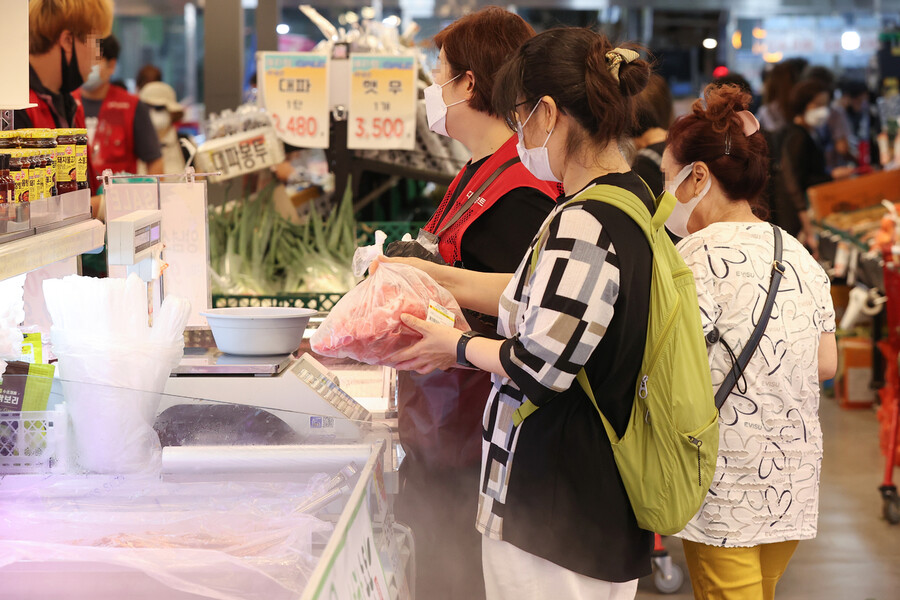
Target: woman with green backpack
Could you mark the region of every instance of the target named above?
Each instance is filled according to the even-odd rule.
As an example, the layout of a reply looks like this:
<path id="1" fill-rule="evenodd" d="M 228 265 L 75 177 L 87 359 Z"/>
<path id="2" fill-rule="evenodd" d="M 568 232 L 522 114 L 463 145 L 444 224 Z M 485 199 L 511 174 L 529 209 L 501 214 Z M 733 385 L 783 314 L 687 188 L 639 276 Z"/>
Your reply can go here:
<path id="1" fill-rule="evenodd" d="M 529 171 L 542 180 L 563 183 L 569 195 L 558 202 L 514 274 L 488 274 L 435 265 L 415 259 L 379 259 L 410 263 L 428 272 L 455 296 L 461 306 L 499 317 L 498 331 L 505 339 L 493 340 L 403 315 L 404 323 L 422 334 L 422 340 L 391 358 L 396 368 L 424 372 L 460 364 L 493 373 L 493 387 L 486 405 L 477 529 L 482 533 L 483 565 L 488 599 L 592 598 L 629 599 L 635 596 L 638 578 L 649 573 L 652 533 L 640 528 L 620 474 L 600 409 L 617 435 L 622 437 L 631 418 L 647 337 L 653 255 L 641 226 L 616 205 L 584 199 L 595 189 L 611 189 L 627 195 L 649 216 L 655 209 L 654 198 L 618 149 L 631 124 L 633 97 L 645 87 L 651 68 L 634 50 L 613 46 L 603 35 L 581 28 L 558 28 L 542 33 L 526 42 L 498 74 L 494 90 L 494 106 L 518 132 L 518 154 Z M 596 406 L 575 378 L 582 368 L 595 395 Z M 541 408 L 522 421 L 513 414 L 527 402 Z"/>
<path id="2" fill-rule="evenodd" d="M 662 162 L 668 190 L 680 200 L 666 224 L 674 234 L 684 237 L 677 247 L 694 274 L 719 414 L 719 454 L 712 486 L 700 510 L 678 536 L 682 538 L 696 599 L 717 598 L 728 600 L 769 600 L 799 541 L 816 536 L 822 434 L 818 419 L 819 382 L 833 377 L 836 369 L 835 319 L 827 274 L 793 236 L 761 220 L 755 210 L 765 189 L 768 172 L 767 145 L 756 118 L 746 110 L 752 97 L 735 86 L 710 86 L 690 113 L 672 124 Z"/>

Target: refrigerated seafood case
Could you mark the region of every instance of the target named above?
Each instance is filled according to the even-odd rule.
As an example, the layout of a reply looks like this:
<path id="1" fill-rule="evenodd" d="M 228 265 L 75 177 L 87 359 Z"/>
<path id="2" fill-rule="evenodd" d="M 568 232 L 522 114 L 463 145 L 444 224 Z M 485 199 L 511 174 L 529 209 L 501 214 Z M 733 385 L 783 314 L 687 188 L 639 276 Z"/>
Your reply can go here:
<path id="1" fill-rule="evenodd" d="M 0 503 L 5 523 L 0 548 L 0 571 L 5 595 L 26 598 L 134 598 L 268 600 L 279 598 L 412 598 L 405 572 L 412 567 L 412 539 L 407 528 L 394 522 L 386 478 L 393 466 L 391 433 L 384 425 L 333 414 L 312 414 L 281 408 L 264 408 L 162 394 L 159 407 L 194 406 L 196 435 L 192 435 L 188 418 L 172 429 L 172 421 L 157 419 L 155 426 L 163 445 L 155 449 L 153 467 L 136 474 L 91 474 L 80 472 L 78 432 L 72 430 L 62 386 L 56 381 L 45 413 L 0 413 L 0 430 L 8 444 L 0 447 Z M 322 436 L 294 424 L 330 421 L 334 435 Z"/>

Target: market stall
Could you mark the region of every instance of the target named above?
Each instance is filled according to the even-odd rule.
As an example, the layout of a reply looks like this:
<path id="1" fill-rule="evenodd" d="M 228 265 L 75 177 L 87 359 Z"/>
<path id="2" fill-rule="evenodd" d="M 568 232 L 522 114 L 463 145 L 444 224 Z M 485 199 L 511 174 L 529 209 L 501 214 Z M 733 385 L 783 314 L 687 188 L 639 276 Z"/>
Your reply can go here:
<path id="1" fill-rule="evenodd" d="M 209 414 L 193 413 L 189 420 L 172 414 L 173 407 L 184 406 L 185 398 L 164 395 L 160 406 L 167 406 L 156 425 L 162 445 L 159 471 L 126 475 L 84 474 L 72 469 L 82 458 L 67 436 L 65 395 L 57 382 L 46 413 L 0 414 L 0 501 L 4 510 L 4 532 L 0 562 L 5 594 L 23 598 L 125 598 L 291 598 L 410 597 L 404 578 L 411 550 L 403 527 L 393 523 L 385 481 L 385 464 L 390 465 L 390 431 L 373 422 L 269 408 L 243 415 L 241 445 L 235 445 L 235 422 L 221 417 L 236 406 L 206 401 L 201 407 Z M 291 424 L 328 420 L 338 435 L 324 436 L 291 429 Z"/>
<path id="2" fill-rule="evenodd" d="M 292 354 L 302 341 L 309 313 L 284 348 L 270 349 L 274 337 L 264 332 L 263 347 L 218 345 L 227 350 L 265 357 L 227 354 L 216 348 L 188 348 L 174 368 L 162 364 L 165 394 L 150 389 L 139 373 L 149 367 L 139 353 L 116 354 L 115 345 L 82 346 L 80 341 L 115 323 L 113 303 L 123 315 L 154 313 L 155 327 L 166 320 L 168 301 L 182 294 L 200 305 L 180 326 L 202 316 L 210 294 L 202 279 L 187 283 L 181 274 L 196 256 L 205 264 L 205 184 L 188 179 L 185 183 L 108 183 L 111 263 L 123 254 L 125 297 L 144 303 L 112 302 L 94 319 L 78 318 L 91 311 L 91 288 L 103 280 L 51 280 L 22 300 L 31 312 L 52 313 L 53 346 L 39 344 L 34 362 L 47 363 L 52 352 L 69 359 L 63 371 L 6 373 L 1 381 L 5 399 L 19 390 L 24 400 L 0 415 L 0 502 L 15 528 L 5 529 L 2 569 L 6 589 L 28 589 L 32 597 L 54 597 L 66 590 L 67 597 L 122 597 L 138 587 L 150 597 L 248 598 L 251 592 L 264 597 L 412 597 L 406 582 L 412 539 L 392 520 L 389 495 L 396 491 L 396 449 L 391 428 L 391 370 L 341 363 L 332 371 L 307 354 Z M 104 244 L 104 224 L 89 219 L 0 244 L 4 280 L 49 265 L 57 277 L 74 271 L 59 268 L 81 252 Z M 208 512 L 205 505 L 224 485 L 231 504 Z M 174 266 L 159 280 L 157 267 L 164 245 Z M 234 528 L 230 511 L 249 504 L 260 508 L 239 514 L 243 528 Z M 133 419 L 131 404 L 138 404 L 152 430 Z M 366 395 L 369 409 L 342 388 L 338 372 L 357 396 Z M 70 288 L 57 290 L 55 306 L 46 295 L 52 284 Z M 317 520 L 309 532 L 301 528 L 313 511 Z M 162 515 L 147 517 L 151 507 L 167 506 Z M 71 359 L 72 350 L 85 355 L 77 363 Z M 37 409 L 32 402 L 47 390 Z M 59 527 L 60 515 L 72 528 Z M 44 574 L 35 588 L 34 573 Z"/>
<path id="3" fill-rule="evenodd" d="M 879 490 L 883 501 L 883 515 L 891 523 L 900 522 L 900 502 L 892 472 L 897 461 L 900 382 L 898 375 L 898 358 L 900 354 L 900 275 L 897 270 L 900 259 L 900 220 L 896 203 L 900 200 L 900 170 L 887 170 L 853 179 L 814 186 L 809 192 L 812 209 L 820 227 L 819 257 L 832 279 L 832 294 L 843 301 L 835 301 L 836 307 L 842 310 L 838 334 L 840 365 L 835 387 L 837 399 L 843 408 L 868 408 L 877 402 L 881 446 L 885 459 L 885 474 Z"/>

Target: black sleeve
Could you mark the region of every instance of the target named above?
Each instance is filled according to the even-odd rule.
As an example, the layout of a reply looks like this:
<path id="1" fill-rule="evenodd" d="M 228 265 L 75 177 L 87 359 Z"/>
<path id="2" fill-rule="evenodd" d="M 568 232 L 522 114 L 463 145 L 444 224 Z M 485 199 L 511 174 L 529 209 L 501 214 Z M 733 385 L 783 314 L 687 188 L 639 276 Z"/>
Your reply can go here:
<path id="1" fill-rule="evenodd" d="M 663 176 L 659 166 L 651 160 L 645 157 L 638 155 L 632 166 L 632 170 L 645 181 L 652 191 L 654 195 L 658 197 L 662 193 L 664 185 Z"/>
<path id="2" fill-rule="evenodd" d="M 790 130 L 785 136 L 782 144 L 781 155 L 781 171 L 785 186 L 785 190 L 791 203 L 798 212 L 807 209 L 806 190 L 809 186 L 808 182 L 809 162 L 804 146 L 804 138 L 795 130 Z"/>
<path id="3" fill-rule="evenodd" d="M 468 269 L 485 272 L 512 273 L 516 270 L 538 230 L 555 205 L 555 201 L 545 194 L 532 187 L 514 188 L 500 198 L 468 227 L 463 237 L 461 250 L 463 266 Z"/>
<path id="4" fill-rule="evenodd" d="M 135 156 L 145 163 L 149 163 L 158 159 L 161 157 L 161 149 L 158 135 L 151 121 L 148 106 L 142 102 L 139 102 L 136 108 L 134 120 L 134 129 L 133 131 Z"/>

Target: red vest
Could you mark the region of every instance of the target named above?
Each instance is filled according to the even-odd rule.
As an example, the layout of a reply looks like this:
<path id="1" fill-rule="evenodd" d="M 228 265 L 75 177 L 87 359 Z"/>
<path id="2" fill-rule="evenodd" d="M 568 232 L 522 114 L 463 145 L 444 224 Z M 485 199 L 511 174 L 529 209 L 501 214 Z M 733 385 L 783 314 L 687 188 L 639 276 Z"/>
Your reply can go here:
<path id="1" fill-rule="evenodd" d="M 66 123 L 64 117 L 58 114 L 59 122 L 55 119 L 55 112 L 45 96 L 39 95 L 32 88 L 29 92 L 29 102 L 38 105 L 25 110 L 32 123 L 32 127 L 37 128 L 50 128 L 50 129 L 71 127 L 76 128 L 85 128 L 85 119 L 82 105 L 78 104 L 73 124 Z"/>
<path id="2" fill-rule="evenodd" d="M 109 169 L 116 173 L 135 173 L 137 169 L 137 158 L 134 151 L 134 126 L 135 114 L 139 99 L 118 86 L 111 85 L 102 103 L 98 119 L 97 127 L 91 144 L 93 165 L 96 172 L 102 174 L 105 169 Z M 83 112 L 81 90 L 77 90 L 73 95 Z"/>
<path id="3" fill-rule="evenodd" d="M 521 162 L 517 162 L 509 167 L 490 184 L 467 212 L 448 228 L 440 234 L 439 252 L 446 263 L 452 265 L 461 259 L 461 243 L 463 235 L 470 224 L 488 209 L 500 198 L 513 189 L 524 187 L 532 187 L 555 199 L 560 192 L 556 184 L 539 180 L 527 170 Z M 449 222 L 464 203 L 502 164 L 517 156 L 517 135 L 512 135 L 476 172 L 459 195 L 454 207 L 444 215 L 447 206 L 465 170 L 461 170 L 449 187 L 447 192 L 435 214 L 424 229 L 437 235 L 443 224 Z M 442 224 L 437 222 L 443 214 Z"/>
<path id="4" fill-rule="evenodd" d="M 29 102 L 38 105 L 25 110 L 34 128 L 85 128 L 85 116 L 80 100 L 76 99 L 77 106 L 75 115 L 72 123 L 66 123 L 64 117 L 56 114 L 47 97 L 37 94 L 32 88 L 29 92 Z M 99 184 L 94 175 L 95 171 L 92 164 L 92 153 L 89 146 L 88 151 L 88 179 L 92 195 L 96 194 Z M 59 116 L 58 122 L 55 116 Z"/>

